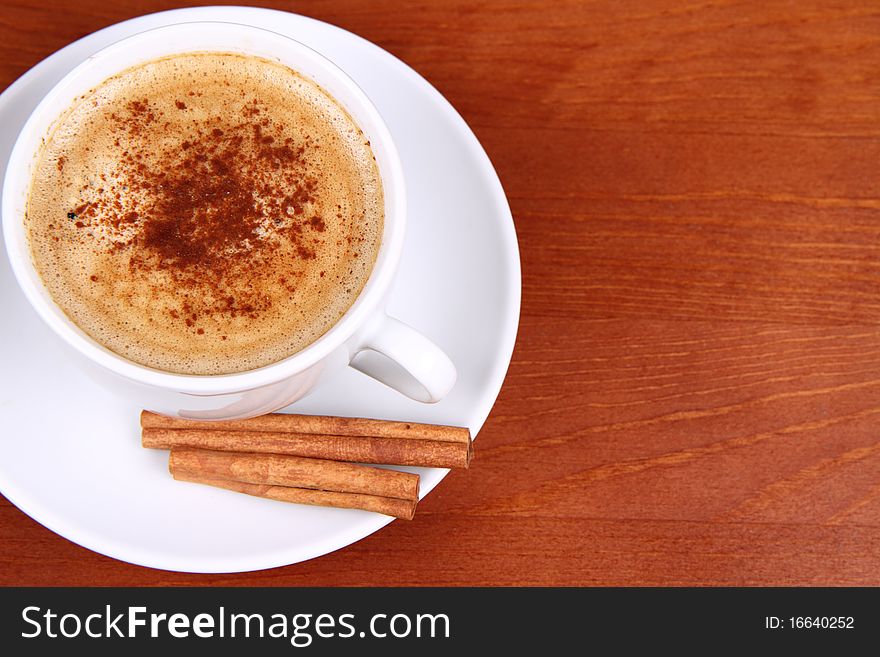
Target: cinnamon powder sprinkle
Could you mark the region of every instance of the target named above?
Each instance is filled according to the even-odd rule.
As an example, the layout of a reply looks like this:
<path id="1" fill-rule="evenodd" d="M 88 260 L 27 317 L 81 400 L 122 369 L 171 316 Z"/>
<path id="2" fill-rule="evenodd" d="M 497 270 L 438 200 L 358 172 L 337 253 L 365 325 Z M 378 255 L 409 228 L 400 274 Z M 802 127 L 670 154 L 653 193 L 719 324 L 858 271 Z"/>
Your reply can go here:
<path id="1" fill-rule="evenodd" d="M 119 178 L 125 180 L 129 196 L 140 199 L 136 210 L 125 207 L 118 197 L 103 196 L 96 204 L 82 204 L 73 211 L 77 227 L 84 227 L 83 216 L 104 217 L 105 227 L 124 234 L 124 240 L 117 235 L 112 248 L 131 251 L 130 268 L 145 275 L 160 271 L 170 276 L 178 289 L 194 291 L 188 305 L 199 309 L 182 320 L 192 328 L 199 315 L 253 317 L 272 306 L 271 298 L 240 282 L 260 276 L 264 264 L 283 245 L 303 260 L 313 260 L 322 242 L 310 236 L 326 231 L 324 220 L 308 211 L 320 191 L 317 177 L 310 172 L 307 160 L 312 139 L 296 144 L 266 118 L 255 125 L 252 117 L 260 112 L 261 101 L 255 97 L 244 109 L 239 123 L 224 121 L 224 129 L 212 127 L 220 117 L 212 117 L 197 131 L 196 137 L 158 154 L 158 166 L 145 166 L 139 153 L 122 153 Z M 131 142 L 144 133 L 157 116 L 148 98 L 129 102 L 126 112 L 110 117 Z M 176 101 L 177 107 L 184 110 L 186 104 Z"/>

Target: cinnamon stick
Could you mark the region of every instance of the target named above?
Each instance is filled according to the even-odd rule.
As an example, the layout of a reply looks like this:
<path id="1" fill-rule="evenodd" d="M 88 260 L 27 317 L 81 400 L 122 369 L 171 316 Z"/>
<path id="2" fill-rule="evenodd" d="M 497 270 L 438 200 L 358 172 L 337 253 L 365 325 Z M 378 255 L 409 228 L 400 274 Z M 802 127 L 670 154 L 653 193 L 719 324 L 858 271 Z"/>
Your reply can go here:
<path id="1" fill-rule="evenodd" d="M 418 501 L 419 478 L 417 474 L 334 461 L 268 454 L 225 452 L 185 448 L 175 448 L 170 451 L 169 469 L 175 478 L 186 477 L 235 481 L 257 485 L 280 486 L 404 499 Z"/>
<path id="2" fill-rule="evenodd" d="M 469 443 L 471 439 L 469 429 L 461 427 L 373 419 L 285 414 L 275 413 L 242 420 L 226 420 L 214 421 L 173 418 L 145 411 L 141 414 L 141 428 L 182 429 L 202 429 L 209 428 L 216 431 L 241 431 L 307 434 L 341 436 L 359 436 L 432 440 L 442 442 Z"/>
<path id="3" fill-rule="evenodd" d="M 200 423 L 200 429 L 143 428 L 142 443 L 145 448 L 169 449 L 183 447 L 222 451 L 283 454 L 309 458 L 366 463 L 456 468 L 467 468 L 473 455 L 472 444 L 468 435 L 467 443 L 438 440 L 356 436 L 325 435 L 258 431 L 219 430 L 206 423 Z"/>
<path id="4" fill-rule="evenodd" d="M 336 492 L 280 486 L 266 485 L 199 477 L 194 475 L 173 474 L 176 480 L 203 484 L 264 498 L 295 503 L 342 508 L 361 509 L 408 520 L 414 517 L 416 502 L 412 500 L 352 493 Z"/>

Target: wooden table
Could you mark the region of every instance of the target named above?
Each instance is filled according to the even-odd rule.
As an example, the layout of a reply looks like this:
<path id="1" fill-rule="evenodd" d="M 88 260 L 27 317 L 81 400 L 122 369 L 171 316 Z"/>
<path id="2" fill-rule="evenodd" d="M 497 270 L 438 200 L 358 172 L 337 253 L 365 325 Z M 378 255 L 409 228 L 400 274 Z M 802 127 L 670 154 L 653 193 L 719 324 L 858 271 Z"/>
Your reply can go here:
<path id="1" fill-rule="evenodd" d="M 880 72 L 880 5 L 868 2 L 829 3 L 600 1 L 390 2 L 266 2 L 328 21 L 368 38 L 406 61 L 441 90 L 471 125 L 495 163 L 510 200 L 522 250 L 523 302 L 519 339 L 504 389 L 477 442 L 477 457 L 470 472 L 454 472 L 424 501 L 414 522 L 397 522 L 353 546 L 307 563 L 253 574 L 201 576 L 153 571 L 102 557 L 53 535 L 0 498 L 0 584 L 371 585 L 880 584 Z M 44 57 L 76 38 L 114 22 L 178 3 L 81 0 L 6 0 L 0 16 L 0 82 L 4 87 Z"/>

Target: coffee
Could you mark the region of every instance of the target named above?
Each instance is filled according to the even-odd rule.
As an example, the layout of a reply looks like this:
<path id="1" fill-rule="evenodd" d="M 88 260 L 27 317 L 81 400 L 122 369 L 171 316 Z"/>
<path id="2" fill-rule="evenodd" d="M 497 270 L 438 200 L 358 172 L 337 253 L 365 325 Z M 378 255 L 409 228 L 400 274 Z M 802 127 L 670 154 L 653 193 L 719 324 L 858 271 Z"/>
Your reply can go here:
<path id="1" fill-rule="evenodd" d="M 227 53 L 192 53 L 152 61 L 115 75 L 81 98 L 58 120 L 37 158 L 27 206 L 26 227 L 35 266 L 54 301 L 79 328 L 105 347 L 136 363 L 174 373 L 204 375 L 242 372 L 273 363 L 304 349 L 332 327 L 355 301 L 370 275 L 380 246 L 384 213 L 383 189 L 370 144 L 351 117 L 322 88 L 282 65 L 256 57 Z"/>

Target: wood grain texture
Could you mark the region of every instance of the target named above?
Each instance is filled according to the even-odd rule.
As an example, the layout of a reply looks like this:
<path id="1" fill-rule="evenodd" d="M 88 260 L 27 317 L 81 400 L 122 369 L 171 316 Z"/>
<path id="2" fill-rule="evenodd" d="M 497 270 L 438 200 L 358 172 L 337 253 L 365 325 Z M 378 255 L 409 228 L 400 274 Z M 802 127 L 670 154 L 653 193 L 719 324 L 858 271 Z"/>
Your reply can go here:
<path id="1" fill-rule="evenodd" d="M 453 473 L 423 502 L 411 523 L 396 523 L 349 548 L 303 564 L 251 574 L 200 576 L 153 571 L 116 562 L 64 541 L 0 500 L 0 584 L 222 585 L 880 584 L 880 176 L 880 5 L 867 2 L 619 2 L 603 1 L 387 2 L 265 3 L 329 21 L 372 40 L 413 66 L 444 93 L 474 129 L 499 171 L 513 210 L 522 253 L 524 291 L 521 329 L 506 385 L 478 440 L 472 470 Z M 0 21 L 0 83 L 6 85 L 52 51 L 97 28 L 175 3 L 18 0 L 4 3 Z"/>

